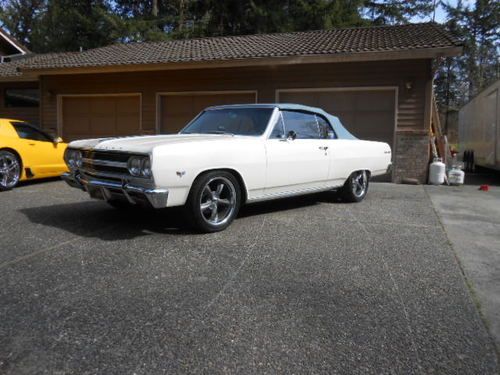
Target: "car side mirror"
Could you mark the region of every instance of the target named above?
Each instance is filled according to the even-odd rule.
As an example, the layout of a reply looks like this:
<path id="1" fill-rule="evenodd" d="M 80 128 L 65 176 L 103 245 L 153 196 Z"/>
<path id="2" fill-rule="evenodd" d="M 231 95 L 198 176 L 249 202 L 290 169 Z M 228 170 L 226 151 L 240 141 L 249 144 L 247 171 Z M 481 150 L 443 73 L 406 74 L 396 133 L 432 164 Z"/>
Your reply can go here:
<path id="1" fill-rule="evenodd" d="M 62 143 L 63 141 L 61 137 L 54 137 L 53 139 L 53 143 L 55 144 Z"/>
<path id="2" fill-rule="evenodd" d="M 296 139 L 297 135 L 295 131 L 292 130 L 287 133 L 287 140 L 294 140 Z"/>

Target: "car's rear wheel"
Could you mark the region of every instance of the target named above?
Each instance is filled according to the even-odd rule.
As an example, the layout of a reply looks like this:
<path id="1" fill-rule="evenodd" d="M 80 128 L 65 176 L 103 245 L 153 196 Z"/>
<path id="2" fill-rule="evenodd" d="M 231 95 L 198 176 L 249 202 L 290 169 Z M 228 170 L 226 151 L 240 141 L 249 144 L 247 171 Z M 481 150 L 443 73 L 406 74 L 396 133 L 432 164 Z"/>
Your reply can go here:
<path id="1" fill-rule="evenodd" d="M 229 226 L 237 215 L 241 202 L 241 188 L 236 178 L 231 173 L 224 171 L 214 171 L 203 174 L 196 179 L 192 187 L 188 201 L 188 208 L 196 228 L 204 232 L 215 232 L 223 230 Z"/>
<path id="2" fill-rule="evenodd" d="M 15 154 L 10 151 L 6 150 L 0 150 L 0 191 L 10 190 L 15 187 L 18 183 L 20 179 L 21 175 L 21 163 L 19 159 Z"/>
<path id="3" fill-rule="evenodd" d="M 349 202 L 358 202 L 362 201 L 365 197 L 367 193 L 369 185 L 369 173 L 365 170 L 361 171 L 353 172 L 347 180 L 341 190 L 341 196 L 344 201 Z"/>

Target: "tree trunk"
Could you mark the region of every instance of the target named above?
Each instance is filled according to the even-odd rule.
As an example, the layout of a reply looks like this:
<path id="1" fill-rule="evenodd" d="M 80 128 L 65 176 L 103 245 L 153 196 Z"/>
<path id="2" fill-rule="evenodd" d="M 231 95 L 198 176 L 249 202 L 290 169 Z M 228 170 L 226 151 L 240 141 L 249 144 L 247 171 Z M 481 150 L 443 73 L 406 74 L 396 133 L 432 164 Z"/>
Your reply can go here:
<path id="1" fill-rule="evenodd" d="M 152 0 L 152 16 L 156 18 L 157 16 L 158 18 L 158 0 Z"/>

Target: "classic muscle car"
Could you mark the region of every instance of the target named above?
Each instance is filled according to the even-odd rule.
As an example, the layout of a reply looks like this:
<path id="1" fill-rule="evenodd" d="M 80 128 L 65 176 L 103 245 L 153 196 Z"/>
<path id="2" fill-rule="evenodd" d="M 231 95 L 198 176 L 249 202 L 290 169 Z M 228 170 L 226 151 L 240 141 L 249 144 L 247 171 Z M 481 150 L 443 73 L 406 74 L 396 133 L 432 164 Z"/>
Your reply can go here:
<path id="1" fill-rule="evenodd" d="M 23 121 L 8 119 L 0 119 L 0 191 L 11 189 L 17 185 L 19 181 L 59 176 L 68 170 L 64 161 L 63 156 L 66 146 L 59 137 L 54 138 L 30 124 Z"/>
<path id="2" fill-rule="evenodd" d="M 368 190 L 370 177 L 387 173 L 391 164 L 391 149 L 387 143 L 358 140 L 343 127 L 338 118 L 320 109 L 292 104 L 253 104 L 218 106 L 205 109 L 177 134 L 71 141 L 65 154 L 65 159 L 70 171 L 62 177 L 69 185 L 87 191 L 91 197 L 105 200 L 114 207 L 143 204 L 157 208 L 185 206 L 197 228 L 205 232 L 213 232 L 225 229 L 235 218 L 242 204 L 309 193 L 336 189 L 346 201 L 357 202 L 363 200 Z"/>

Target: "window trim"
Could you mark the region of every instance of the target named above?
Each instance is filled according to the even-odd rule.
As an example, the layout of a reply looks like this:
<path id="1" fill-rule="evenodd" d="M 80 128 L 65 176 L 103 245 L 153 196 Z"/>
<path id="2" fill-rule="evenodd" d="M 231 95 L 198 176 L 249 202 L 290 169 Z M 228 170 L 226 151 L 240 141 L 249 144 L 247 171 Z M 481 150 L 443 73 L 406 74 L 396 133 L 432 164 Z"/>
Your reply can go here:
<path id="1" fill-rule="evenodd" d="M 40 134 L 47 138 L 47 142 L 51 142 L 51 143 L 55 142 L 53 140 L 54 138 L 52 137 L 47 133 L 33 125 L 27 122 L 19 121 L 15 121 L 17 122 L 11 122 L 11 126 L 12 126 L 19 139 L 21 139 L 33 141 L 43 142 L 45 141 L 30 139 L 32 138 L 24 138 L 20 136 L 16 129 L 16 124 L 19 124 L 25 126 L 29 128 L 35 132 Z"/>
<path id="2" fill-rule="evenodd" d="M 3 108 L 14 109 L 39 109 L 41 106 L 41 93 L 39 88 L 37 87 L 5 87 L 3 90 Z M 38 103 L 37 105 L 29 106 L 23 106 L 7 105 L 8 91 L 10 90 L 30 90 L 37 91 L 38 93 Z"/>
<path id="3" fill-rule="evenodd" d="M 284 109 L 278 108 L 280 116 L 279 119 L 281 119 L 284 133 L 284 136 L 286 137 L 287 132 L 286 131 L 286 126 L 285 121 L 283 116 L 283 112 L 292 112 L 306 114 L 314 116 L 318 129 L 318 134 L 320 134 L 319 124 L 317 120 L 316 115 L 322 117 L 330 126 L 333 132 L 335 137 L 334 139 L 338 139 L 337 135 L 333 127 L 327 118 L 315 112 L 311 111 L 295 109 Z M 325 140 L 327 139 L 321 138 L 298 138 L 295 140 Z M 276 125 L 275 123 L 269 134 L 268 139 L 287 139 L 285 138 L 273 138 L 271 136 L 273 132 Z"/>
<path id="4" fill-rule="evenodd" d="M 318 129 L 319 127 L 319 123 L 317 119 L 318 117 L 323 119 L 325 121 L 332 131 L 334 137 L 332 138 L 321 138 L 319 139 L 334 140 L 338 139 L 338 136 L 334 128 L 328 119 L 324 116 L 320 114 L 315 113 L 316 119 L 318 123 Z"/>

